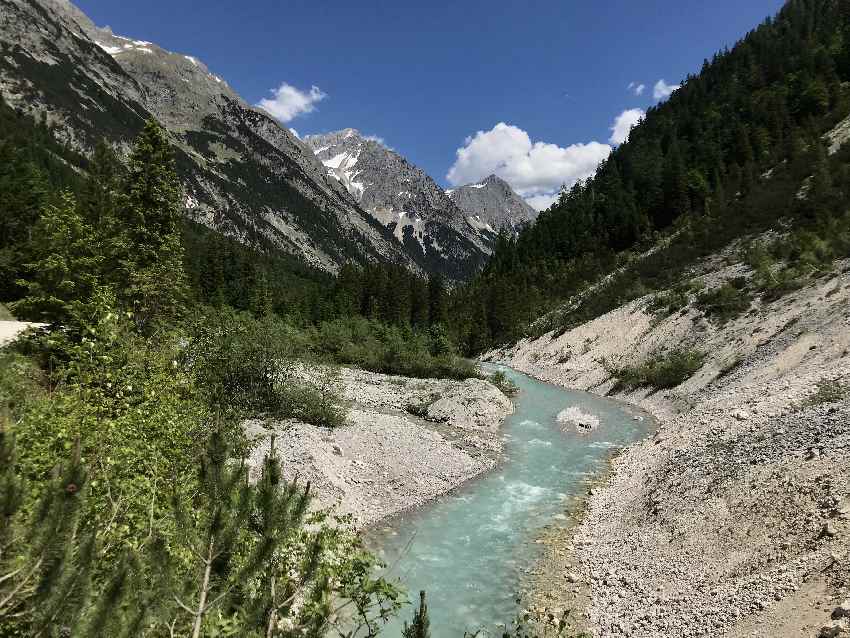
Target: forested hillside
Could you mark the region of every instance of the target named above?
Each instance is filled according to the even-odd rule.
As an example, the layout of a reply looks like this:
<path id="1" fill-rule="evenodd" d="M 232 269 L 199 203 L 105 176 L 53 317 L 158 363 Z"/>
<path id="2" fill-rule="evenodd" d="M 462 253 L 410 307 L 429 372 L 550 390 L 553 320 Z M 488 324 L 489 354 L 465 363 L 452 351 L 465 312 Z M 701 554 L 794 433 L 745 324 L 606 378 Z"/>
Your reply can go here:
<path id="1" fill-rule="evenodd" d="M 454 295 L 455 333 L 469 352 L 478 352 L 491 345 L 515 340 L 526 333 L 531 322 L 606 275 L 622 267 L 622 273 L 568 314 L 578 321 L 670 283 L 687 264 L 744 234 L 780 226 L 808 231 L 830 241 L 848 230 L 844 214 L 848 183 L 842 154 L 828 158 L 823 135 L 850 112 L 846 81 L 850 79 L 850 5 L 838 0 L 790 0 L 776 17 L 767 20 L 730 50 L 718 53 L 695 75 L 689 76 L 667 102 L 651 109 L 625 142 L 601 165 L 593 178 L 575 185 L 515 239 L 503 235 L 484 273 Z M 671 239 L 648 259 L 635 258 L 668 235 Z M 558 328 L 570 317 L 551 317 L 535 330 Z M 805 182 L 806 197 L 795 197 Z M 827 250 L 847 250 L 836 245 Z"/>
<path id="2" fill-rule="evenodd" d="M 401 266 L 344 267 L 337 279 L 272 251 L 253 250 L 183 220 L 181 190 L 172 147 L 163 128 L 148 120 L 124 163 L 103 143 L 89 160 L 56 143 L 49 127 L 0 104 L 0 239 L 3 312 L 47 324 L 0 351 L 0 636 L 60 635 L 324 635 L 337 620 L 332 602 L 345 599 L 368 625 L 398 610 L 400 598 L 395 587 L 373 576 L 376 561 L 349 531 L 324 525 L 324 516 L 306 518 L 311 488 L 283 482 L 274 454 L 261 468 L 258 482 L 250 484 L 243 456 L 249 445 L 241 425 L 246 418 L 290 419 L 325 427 L 341 426 L 347 417 L 334 374 L 336 362 L 411 376 L 465 379 L 478 371 L 458 356 L 444 329 L 447 294 L 440 279 L 422 280 Z M 304 379 L 293 373 L 298 365 L 318 368 L 317 378 Z"/>

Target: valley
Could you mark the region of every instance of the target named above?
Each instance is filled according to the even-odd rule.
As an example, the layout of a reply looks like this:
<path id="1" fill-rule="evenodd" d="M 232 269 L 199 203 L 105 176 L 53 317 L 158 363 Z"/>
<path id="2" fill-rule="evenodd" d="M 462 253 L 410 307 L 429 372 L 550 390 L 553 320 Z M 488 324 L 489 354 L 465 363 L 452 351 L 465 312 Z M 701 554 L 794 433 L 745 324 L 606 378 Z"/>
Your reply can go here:
<path id="1" fill-rule="evenodd" d="M 0 0 L 0 638 L 351 637 L 480 638 L 839 638 L 850 633 L 850 10 L 844 0 L 764 0 L 764 5 L 682 2 L 657 11 L 626 4 L 615 21 L 598 4 L 543 2 L 531 12 L 467 3 L 376 11 L 366 3 L 292 4 L 129 6 L 87 0 Z M 635 32 L 667 33 L 649 43 Z"/>

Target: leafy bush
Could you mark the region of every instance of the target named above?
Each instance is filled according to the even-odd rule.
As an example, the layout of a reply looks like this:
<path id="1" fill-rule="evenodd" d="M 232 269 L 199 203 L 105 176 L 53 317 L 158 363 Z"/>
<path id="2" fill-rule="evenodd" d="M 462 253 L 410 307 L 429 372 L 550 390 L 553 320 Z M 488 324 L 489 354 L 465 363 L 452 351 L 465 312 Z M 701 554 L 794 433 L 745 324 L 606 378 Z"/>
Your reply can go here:
<path id="1" fill-rule="evenodd" d="M 339 383 L 339 375 L 337 369 L 325 367 L 309 380 L 305 382 L 288 381 L 282 392 L 287 404 L 284 413 L 288 416 L 313 425 L 332 428 L 345 425 L 347 414 L 343 398 L 338 389 Z"/>
<path id="2" fill-rule="evenodd" d="M 208 403 L 217 409 L 236 409 L 245 416 L 254 416 L 262 414 L 284 416 L 288 411 L 283 381 L 291 370 L 295 355 L 300 353 L 293 346 L 297 336 L 285 323 L 273 317 L 255 318 L 248 313 L 241 313 L 225 307 L 221 309 L 204 309 L 189 326 L 187 343 L 183 353 L 182 361 L 198 387 L 202 388 Z"/>
<path id="3" fill-rule="evenodd" d="M 475 364 L 459 357 L 445 331 L 438 327 L 433 327 L 429 330 L 415 330 L 407 326 L 390 326 L 362 318 L 347 318 L 324 323 L 308 331 L 311 351 L 321 360 L 343 364 L 353 365 L 374 372 L 420 378 L 443 378 L 462 379 L 479 376 Z"/>
<path id="4" fill-rule="evenodd" d="M 649 387 L 656 390 L 676 387 L 691 377 L 695 372 L 701 368 L 706 356 L 703 352 L 692 350 L 676 350 L 664 355 L 658 355 L 639 365 L 608 370 L 612 377 L 616 378 L 617 382 L 611 391 L 615 392 L 643 387 Z"/>

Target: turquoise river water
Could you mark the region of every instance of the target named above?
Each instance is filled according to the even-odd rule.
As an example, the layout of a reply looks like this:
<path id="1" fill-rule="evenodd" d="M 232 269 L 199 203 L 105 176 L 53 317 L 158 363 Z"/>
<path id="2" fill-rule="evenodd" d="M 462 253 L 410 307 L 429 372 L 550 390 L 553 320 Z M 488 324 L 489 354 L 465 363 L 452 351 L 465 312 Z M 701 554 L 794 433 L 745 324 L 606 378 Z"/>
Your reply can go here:
<path id="1" fill-rule="evenodd" d="M 564 518 L 565 501 L 587 489 L 587 479 L 604 470 L 611 452 L 643 436 L 647 431 L 646 423 L 640 423 L 617 402 L 582 392 L 566 390 L 539 382 L 507 368 L 500 368 L 520 387 L 515 412 L 502 426 L 506 441 L 504 462 L 492 472 L 431 503 L 395 518 L 369 535 L 368 544 L 378 550 L 389 567 L 388 577 L 401 580 L 413 601 L 418 601 L 418 590 L 427 590 L 432 638 L 462 638 L 464 632 L 483 630 L 483 635 L 501 635 L 496 624 L 509 622 L 517 612 L 517 591 L 524 571 L 532 566 L 541 547 L 533 542 L 543 526 Z M 578 433 L 572 425 L 560 426 L 556 414 L 572 405 L 599 418 L 601 424 L 589 433 Z M 402 620 L 411 618 L 412 607 L 406 606 L 399 619 L 383 629 L 382 635 L 400 637 Z"/>

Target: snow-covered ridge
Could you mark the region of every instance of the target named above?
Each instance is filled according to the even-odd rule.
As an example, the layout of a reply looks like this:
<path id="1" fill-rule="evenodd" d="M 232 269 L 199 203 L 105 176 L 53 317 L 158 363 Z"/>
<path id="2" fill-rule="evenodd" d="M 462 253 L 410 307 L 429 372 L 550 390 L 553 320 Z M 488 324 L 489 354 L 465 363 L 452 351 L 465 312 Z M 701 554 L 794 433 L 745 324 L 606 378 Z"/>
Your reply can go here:
<path id="1" fill-rule="evenodd" d="M 150 42 L 140 41 L 128 41 L 128 43 L 120 46 L 111 46 L 95 40 L 95 43 L 108 53 L 114 57 L 119 54 L 130 51 L 135 51 L 147 53 L 153 53 Z M 124 40 L 129 40 L 126 38 L 121 38 L 118 36 L 112 36 Z"/>

